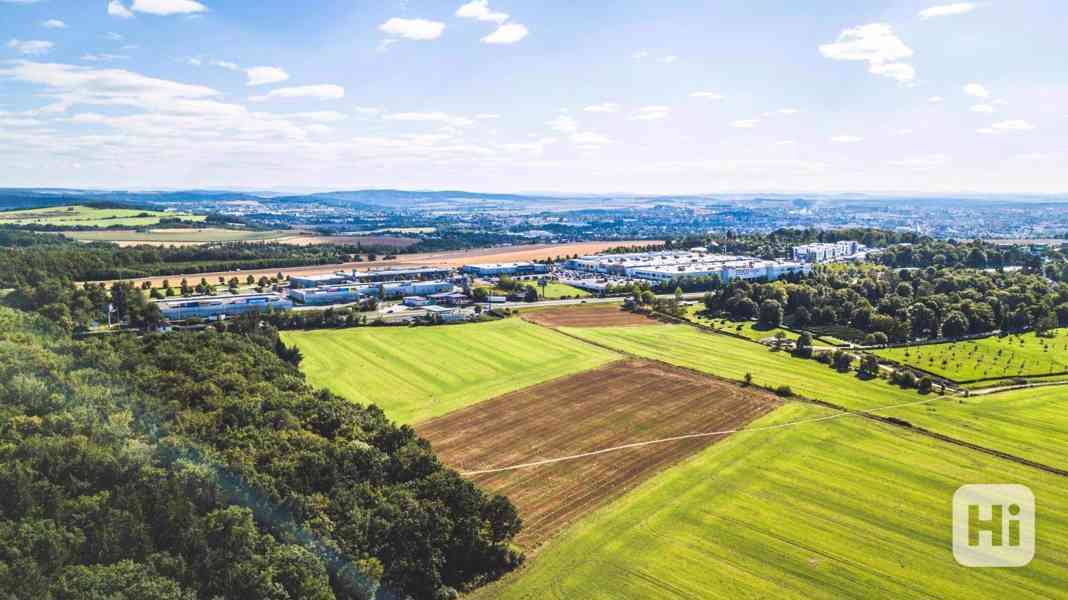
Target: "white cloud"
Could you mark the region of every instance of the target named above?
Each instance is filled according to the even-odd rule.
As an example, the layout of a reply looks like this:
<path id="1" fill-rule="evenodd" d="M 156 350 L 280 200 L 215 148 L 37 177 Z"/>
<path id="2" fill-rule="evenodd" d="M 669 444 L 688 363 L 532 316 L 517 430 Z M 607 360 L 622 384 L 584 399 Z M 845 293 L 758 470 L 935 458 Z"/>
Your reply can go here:
<path id="1" fill-rule="evenodd" d="M 618 111 L 619 105 L 615 103 L 607 102 L 588 106 L 583 109 L 585 112 L 596 113 L 613 113 Z"/>
<path id="2" fill-rule="evenodd" d="M 315 111 L 311 112 L 304 112 L 287 114 L 286 117 L 319 123 L 330 123 L 339 122 L 348 119 L 348 115 L 335 111 Z"/>
<path id="3" fill-rule="evenodd" d="M 831 141 L 835 143 L 848 144 L 863 142 L 863 138 L 861 137 L 849 135 L 840 135 L 831 138 Z"/>
<path id="4" fill-rule="evenodd" d="M 459 116 L 441 112 L 405 112 L 403 113 L 394 113 L 383 116 L 383 120 L 392 121 L 415 122 L 433 122 L 442 123 L 454 127 L 466 127 L 474 124 L 474 120 L 468 117 Z"/>
<path id="5" fill-rule="evenodd" d="M 516 43 L 528 36 L 528 30 L 524 25 L 516 23 L 508 23 L 501 26 L 494 32 L 482 38 L 482 43 L 493 44 L 511 44 Z"/>
<path id="6" fill-rule="evenodd" d="M 248 86 L 256 86 L 277 83 L 285 81 L 290 78 L 289 74 L 284 70 L 278 67 L 262 66 L 257 67 L 252 67 L 245 70 L 248 77 Z"/>
<path id="7" fill-rule="evenodd" d="M 379 26 L 381 32 L 407 39 L 424 41 L 437 39 L 441 36 L 445 27 L 444 23 L 421 19 L 406 19 L 394 17 Z"/>
<path id="8" fill-rule="evenodd" d="M 50 51 L 54 46 L 53 42 L 38 40 L 26 40 L 12 39 L 8 42 L 7 47 L 13 49 L 22 54 L 27 55 L 41 55 Z"/>
<path id="9" fill-rule="evenodd" d="M 107 62 L 121 60 L 128 60 L 130 57 L 126 55 L 106 53 L 101 53 L 97 54 L 91 53 L 86 53 L 81 56 L 81 60 L 91 62 Z"/>
<path id="10" fill-rule="evenodd" d="M 122 35 L 114 32 L 107 32 L 104 37 L 112 41 L 117 41 L 115 42 L 121 41 L 124 39 Z"/>
<path id="11" fill-rule="evenodd" d="M 501 118 L 501 115 L 496 113 L 481 113 L 474 115 L 474 118 L 478 120 L 497 120 Z"/>
<path id="12" fill-rule="evenodd" d="M 670 116 L 670 107 L 656 105 L 658 106 L 648 106 L 637 109 L 627 118 L 630 120 L 661 120 Z"/>
<path id="13" fill-rule="evenodd" d="M 610 144 L 611 140 L 606 136 L 592 132 L 579 132 L 570 136 L 570 140 L 575 144 L 580 146 L 593 147 Z"/>
<path id="14" fill-rule="evenodd" d="M 192 0 L 133 0 L 132 11 L 161 16 L 168 16 L 180 14 L 192 14 L 201 13 L 207 11 L 207 7 L 199 2 Z"/>
<path id="15" fill-rule="evenodd" d="M 196 67 L 202 66 L 203 62 L 200 58 L 192 57 L 185 59 L 186 63 L 192 66 L 198 66 Z"/>
<path id="16" fill-rule="evenodd" d="M 970 83 L 964 86 L 964 92 L 968 95 L 979 98 L 989 98 L 991 94 L 983 85 L 976 83 Z"/>
<path id="17" fill-rule="evenodd" d="M 952 161 L 949 156 L 942 154 L 935 154 L 933 155 L 909 157 L 888 163 L 892 166 L 919 171 L 926 171 L 935 170 L 946 166 Z"/>
<path id="18" fill-rule="evenodd" d="M 64 29 L 68 28 L 67 24 L 63 21 L 58 19 L 49 19 L 41 23 L 42 27 L 50 29 Z"/>
<path id="19" fill-rule="evenodd" d="M 507 13 L 495 12 L 490 9 L 488 0 L 472 0 L 459 8 L 455 14 L 460 17 L 475 19 L 481 21 L 495 22 L 499 25 L 508 20 L 509 16 Z"/>
<path id="20" fill-rule="evenodd" d="M 353 109 L 359 114 L 366 116 L 377 116 L 383 112 L 381 108 L 375 107 L 370 107 L 358 106 Z"/>
<path id="21" fill-rule="evenodd" d="M 738 120 L 731 123 L 731 126 L 735 128 L 748 129 L 754 128 L 760 123 L 760 119 L 746 119 L 744 120 Z"/>
<path id="22" fill-rule="evenodd" d="M 726 99 L 724 95 L 717 92 L 705 91 L 698 91 L 690 94 L 690 98 L 697 98 L 711 100 L 721 100 Z"/>
<path id="23" fill-rule="evenodd" d="M 128 9 L 124 4 L 118 0 L 109 0 L 107 7 L 107 13 L 112 16 L 125 19 L 133 18 L 134 16 L 133 12 Z"/>
<path id="24" fill-rule="evenodd" d="M 1027 121 L 1023 120 L 1011 120 L 993 124 L 990 128 L 986 128 L 978 130 L 979 133 L 989 134 L 1000 133 L 1006 133 L 1026 131 L 1031 131 L 1037 129 L 1034 125 Z"/>
<path id="25" fill-rule="evenodd" d="M 978 4 L 967 2 L 969 3 L 956 3 L 944 5 L 933 6 L 924 10 L 919 13 L 920 18 L 925 20 L 933 18 L 966 14 L 971 12 L 978 8 Z"/>
<path id="26" fill-rule="evenodd" d="M 928 102 L 935 103 L 940 103 L 944 102 L 944 98 L 940 96 L 934 96 L 928 98 Z"/>
<path id="27" fill-rule="evenodd" d="M 669 55 L 660 59 L 660 62 L 667 64 L 671 64 L 677 62 L 678 57 L 674 55 Z"/>
<path id="28" fill-rule="evenodd" d="M 275 99 L 310 98 L 324 100 L 334 100 L 344 98 L 345 94 L 345 89 L 341 86 L 329 84 L 323 84 L 321 85 L 313 85 L 281 88 L 272 90 L 265 95 L 253 97 L 249 99 L 257 102 Z"/>
<path id="29" fill-rule="evenodd" d="M 839 36 L 835 43 L 820 46 L 819 50 L 822 55 L 832 60 L 861 61 L 868 63 L 870 73 L 892 78 L 902 82 L 912 81 L 915 77 L 915 71 L 911 65 L 901 62 L 901 60 L 913 56 L 913 52 L 894 32 L 890 25 L 876 23 L 845 30 Z"/>
<path id="30" fill-rule="evenodd" d="M 210 62 L 214 66 L 233 71 L 240 71 L 241 69 L 237 64 L 232 62 L 215 59 Z"/>
<path id="31" fill-rule="evenodd" d="M 988 104 L 978 104 L 971 107 L 970 110 L 974 112 L 990 114 L 995 112 L 995 108 Z"/>
<path id="32" fill-rule="evenodd" d="M 548 122 L 547 125 L 552 129 L 559 132 L 568 133 L 573 133 L 578 131 L 578 123 L 572 118 L 565 115 L 561 115 Z"/>
<path id="33" fill-rule="evenodd" d="M 774 111 L 766 112 L 762 114 L 763 117 L 784 116 L 790 116 L 796 114 L 800 112 L 800 110 L 796 108 L 785 108 Z"/>
<path id="34" fill-rule="evenodd" d="M 891 135 L 899 137 L 904 136 L 912 135 L 915 131 L 909 128 L 903 128 L 901 129 L 895 129 L 891 131 Z"/>
<path id="35" fill-rule="evenodd" d="M 648 57 L 651 54 L 647 51 L 637 51 L 632 54 L 632 58 L 636 60 L 640 60 Z"/>

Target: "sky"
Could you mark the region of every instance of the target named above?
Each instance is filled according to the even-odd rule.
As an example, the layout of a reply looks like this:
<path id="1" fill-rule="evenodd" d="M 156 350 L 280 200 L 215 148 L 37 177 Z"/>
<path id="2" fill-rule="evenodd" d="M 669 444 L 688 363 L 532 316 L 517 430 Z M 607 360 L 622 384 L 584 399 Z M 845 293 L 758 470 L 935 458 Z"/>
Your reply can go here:
<path id="1" fill-rule="evenodd" d="M 1068 4 L 1060 0 L 992 0 L 988 2 L 793 0 L 618 0 L 612 3 L 551 0 L 303 0 L 0 0 L 0 187 L 307 190 L 382 188 L 468 190 L 486 192 L 635 193 L 646 194 L 780 192 L 1068 193 L 1068 35 Z"/>

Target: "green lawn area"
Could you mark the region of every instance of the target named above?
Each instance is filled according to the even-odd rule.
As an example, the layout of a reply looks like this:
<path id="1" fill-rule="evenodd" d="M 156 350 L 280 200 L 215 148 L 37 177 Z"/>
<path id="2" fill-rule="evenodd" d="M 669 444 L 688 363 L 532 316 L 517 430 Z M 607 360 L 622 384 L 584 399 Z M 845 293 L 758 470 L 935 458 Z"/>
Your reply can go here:
<path id="1" fill-rule="evenodd" d="M 302 366 L 312 385 L 327 388 L 356 402 L 378 404 L 390 418 L 402 423 L 413 423 L 544 381 L 594 368 L 620 358 L 614 353 L 570 339 L 553 331 L 515 318 L 488 323 L 412 328 L 399 327 L 285 332 L 281 335 L 287 344 L 298 346 L 305 357 Z"/>
<path id="2" fill-rule="evenodd" d="M 1068 511 L 1063 478 L 861 419 L 844 418 L 770 431 L 736 434 L 661 475 L 578 523 L 534 557 L 529 567 L 474 596 L 478 598 L 523 599 L 771 598 L 822 599 L 914 598 L 1037 599 L 1064 597 L 1068 587 Z M 952 496 L 961 484 L 1006 481 L 1030 486 L 1038 501 L 1037 557 L 1029 566 L 1015 569 L 983 569 L 959 567 L 951 552 Z M 751 425 L 757 427 L 828 415 L 822 408 L 791 403 Z"/>
<path id="3" fill-rule="evenodd" d="M 701 313 L 705 310 L 703 305 L 694 305 L 686 308 L 685 318 L 695 323 L 706 326 L 757 341 L 775 337 L 779 332 L 783 333 L 788 340 L 795 340 L 799 338 L 799 334 L 780 328 L 774 328 L 766 329 L 751 321 L 739 322 L 722 319 L 710 318 Z"/>
<path id="4" fill-rule="evenodd" d="M 182 213 L 135 209 L 98 208 L 86 206 L 61 206 L 56 207 L 0 212 L 0 224 L 29 225 L 40 225 L 64 227 L 107 227 L 112 226 L 135 227 L 144 227 L 158 224 L 161 218 L 171 218 L 194 222 L 201 222 L 205 220 L 204 216 Z"/>
<path id="5" fill-rule="evenodd" d="M 976 340 L 882 350 L 875 352 L 880 356 L 930 372 L 954 381 L 973 381 L 978 379 L 1024 377 L 1068 372 L 1068 329 L 1054 330 L 1052 338 L 1040 338 L 1033 333 L 1015 334 L 1002 337 L 998 336 Z"/>
<path id="6" fill-rule="evenodd" d="M 544 289 L 544 298 L 549 300 L 567 297 L 574 297 L 585 298 L 593 296 L 588 292 L 569 285 L 557 282 L 550 282 Z M 538 287 L 539 293 L 542 293 L 542 288 Z"/>
<path id="7" fill-rule="evenodd" d="M 796 394 L 856 409 L 870 409 L 894 406 L 930 399 L 930 404 L 880 411 L 881 415 L 903 419 L 915 425 L 973 443 L 1068 470 L 1068 387 L 1037 388 L 970 398 L 922 396 L 915 391 L 902 389 L 881 379 L 862 381 L 854 373 L 842 374 L 816 361 L 793 358 L 786 353 L 774 352 L 756 344 L 724 336 L 701 332 L 689 326 L 677 326 L 565 329 L 569 333 L 621 351 L 694 369 L 732 380 L 742 380 L 746 373 L 751 373 L 755 384 L 771 387 L 787 384 Z"/>

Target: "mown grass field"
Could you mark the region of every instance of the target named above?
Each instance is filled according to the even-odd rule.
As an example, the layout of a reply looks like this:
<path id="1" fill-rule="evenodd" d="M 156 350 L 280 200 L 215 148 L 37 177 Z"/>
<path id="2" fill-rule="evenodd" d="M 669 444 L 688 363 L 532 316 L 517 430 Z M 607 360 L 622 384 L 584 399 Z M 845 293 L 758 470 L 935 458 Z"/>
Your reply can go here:
<path id="1" fill-rule="evenodd" d="M 737 322 L 724 319 L 711 318 L 701 313 L 705 310 L 703 304 L 687 307 L 685 315 L 686 319 L 695 323 L 733 334 L 742 336 L 755 341 L 776 337 L 777 333 L 782 333 L 789 340 L 795 340 L 799 338 L 799 334 L 778 327 L 767 329 L 760 327 L 758 323 L 749 321 L 743 322 Z"/>
<path id="2" fill-rule="evenodd" d="M 620 358 L 616 354 L 568 338 L 550 330 L 515 318 L 497 322 L 421 328 L 365 328 L 282 333 L 284 342 L 299 347 L 304 356 L 302 367 L 312 385 L 327 388 L 356 402 L 377 404 L 391 418 L 399 422 L 414 423 L 469 405 L 555 378 L 591 369 Z"/>
<path id="3" fill-rule="evenodd" d="M 0 212 L 0 224 L 56 226 L 61 227 L 107 227 L 112 226 L 135 227 L 144 227 L 158 224 L 161 218 L 170 218 L 193 222 L 201 222 L 205 220 L 204 216 L 182 213 L 135 209 L 98 208 L 86 206 L 62 206 L 56 207 Z"/>
<path id="4" fill-rule="evenodd" d="M 785 598 L 830 600 L 882 598 L 1045 599 L 1064 596 L 1068 587 L 1068 499 L 1062 478 L 863 419 L 849 417 L 783 429 L 736 434 L 652 480 L 573 526 L 536 556 L 526 569 L 476 594 L 476 598 L 524 599 Z M 1028 485 L 1038 498 L 1037 556 L 1029 566 L 1017 569 L 977 569 L 958 566 L 951 552 L 952 496 L 962 484 L 1007 481 Z M 752 424 L 753 428 L 828 415 L 824 409 L 793 403 Z"/>
<path id="5" fill-rule="evenodd" d="M 565 332 L 580 338 L 642 357 L 654 359 L 737 381 L 743 380 L 747 373 L 752 375 L 754 384 L 772 388 L 787 384 L 797 394 L 851 408 L 875 408 L 923 400 L 914 390 L 904 390 L 883 380 L 861 381 L 854 373 L 842 374 L 816 361 L 793 358 L 788 353 L 774 352 L 759 344 L 726 336 L 703 332 L 687 325 L 577 328 L 560 328 Z"/>
<path id="6" fill-rule="evenodd" d="M 772 388 L 787 384 L 796 394 L 854 409 L 898 408 L 880 411 L 880 415 L 902 419 L 918 426 L 972 443 L 1052 466 L 1068 469 L 1068 392 L 1068 387 L 1035 388 L 970 398 L 922 396 L 914 390 L 902 389 L 882 379 L 863 381 L 853 373 L 843 374 L 815 361 L 794 358 L 782 352 L 774 352 L 754 343 L 699 331 L 687 325 L 645 327 L 563 328 L 568 333 L 620 351 L 693 369 L 728 379 L 741 380 L 750 372 L 755 384 Z M 916 406 L 897 406 L 925 401 L 930 402 Z"/>
<path id="7" fill-rule="evenodd" d="M 1037 376 L 1068 372 L 1068 328 L 1053 331 L 1053 338 L 1043 338 L 1031 333 L 997 336 L 976 340 L 880 350 L 875 353 L 880 356 L 930 372 L 954 381 L 973 381 L 979 379 Z"/>
<path id="8" fill-rule="evenodd" d="M 543 297 L 548 300 L 566 298 L 564 297 L 575 298 L 585 298 L 593 296 L 588 292 L 569 285 L 557 282 L 551 282 L 544 288 L 538 287 L 539 294 L 544 293 Z"/>

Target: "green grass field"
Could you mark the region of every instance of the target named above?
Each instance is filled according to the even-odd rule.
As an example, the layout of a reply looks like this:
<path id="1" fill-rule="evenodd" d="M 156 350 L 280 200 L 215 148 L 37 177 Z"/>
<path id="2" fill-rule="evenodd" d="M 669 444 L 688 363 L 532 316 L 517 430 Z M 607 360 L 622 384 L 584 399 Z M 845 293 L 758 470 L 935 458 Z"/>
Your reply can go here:
<path id="1" fill-rule="evenodd" d="M 587 298 L 593 296 L 588 292 L 575 287 L 557 282 L 550 282 L 544 289 L 544 298 L 548 300 L 558 299 L 566 297 L 572 297 Z M 542 293 L 543 288 L 538 287 L 539 293 Z"/>
<path id="2" fill-rule="evenodd" d="M 580 522 L 540 552 L 526 569 L 474 596 L 478 598 L 523 599 L 769 598 L 826 599 L 910 598 L 1037 599 L 1064 597 L 1068 588 L 1068 509 L 1063 478 L 861 419 L 849 417 L 778 430 L 737 434 L 659 476 Z M 986 482 L 1010 482 L 1028 485 L 1038 498 L 1037 554 L 1030 566 L 1016 569 L 971 569 L 957 565 L 951 552 L 952 495 L 961 484 Z M 752 425 L 756 427 L 827 415 L 824 409 L 792 403 Z"/>
<path id="3" fill-rule="evenodd" d="M 978 379 L 1024 377 L 1068 372 L 1068 329 L 1055 330 L 1053 338 L 1041 338 L 1032 333 L 992 337 L 976 340 L 882 350 L 875 352 L 880 356 L 930 372 L 954 381 L 973 381 Z"/>
<path id="4" fill-rule="evenodd" d="M 547 329 L 516 319 L 488 323 L 416 328 L 366 328 L 282 333 L 286 344 L 298 346 L 305 356 L 302 367 L 313 385 L 327 388 L 356 402 L 377 404 L 391 418 L 404 423 L 415 423 L 487 399 L 548 380 L 594 368 L 619 358 L 613 353 L 573 340 Z"/>
<path id="5" fill-rule="evenodd" d="M 710 318 L 703 314 L 704 305 L 695 305 L 686 308 L 685 318 L 695 323 L 733 334 L 742 336 L 752 340 L 757 341 L 775 337 L 779 332 L 783 333 L 788 340 L 795 340 L 799 338 L 799 334 L 780 328 L 764 329 L 755 322 L 737 322 L 724 319 Z"/>
<path id="6" fill-rule="evenodd" d="M 126 243 L 165 244 L 195 244 L 215 242 L 252 241 L 268 241 L 292 236 L 294 232 L 280 231 L 250 231 L 213 228 L 197 229 L 113 230 L 67 232 L 63 234 L 72 239 L 88 242 L 100 241 Z"/>
<path id="7" fill-rule="evenodd" d="M 569 333 L 621 351 L 697 370 L 728 379 L 741 380 L 750 372 L 755 384 L 773 388 L 787 384 L 797 394 L 854 409 L 874 409 L 930 400 L 929 404 L 901 407 L 879 412 L 885 416 L 900 418 L 918 426 L 976 444 L 1053 466 L 1068 469 L 1068 393 L 1068 387 L 1037 388 L 969 398 L 922 396 L 915 391 L 899 388 L 882 379 L 862 381 L 854 373 L 842 374 L 816 361 L 799 359 L 780 352 L 772 352 L 757 344 L 715 334 L 703 333 L 690 326 L 678 326 L 565 329 Z"/>
<path id="8" fill-rule="evenodd" d="M 38 225 L 64 227 L 107 227 L 111 226 L 134 227 L 146 227 L 158 224 L 161 218 L 170 218 L 193 222 L 202 222 L 206 217 L 182 213 L 135 209 L 98 208 L 86 206 L 63 206 L 45 208 L 0 212 L 0 224 L 27 225 Z"/>
<path id="9" fill-rule="evenodd" d="M 810 398 L 823 400 L 851 408 L 874 408 L 923 400 L 914 390 L 903 390 L 883 380 L 862 381 L 853 374 L 842 374 L 816 361 L 793 358 L 788 353 L 774 352 L 759 344 L 726 336 L 703 332 L 686 324 L 648 327 L 567 328 L 561 330 L 578 337 L 625 352 L 697 370 L 728 379 L 741 380 L 750 372 L 755 384 L 772 388 L 787 384 L 796 393 Z"/>

